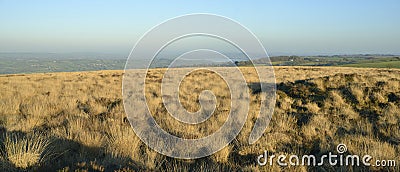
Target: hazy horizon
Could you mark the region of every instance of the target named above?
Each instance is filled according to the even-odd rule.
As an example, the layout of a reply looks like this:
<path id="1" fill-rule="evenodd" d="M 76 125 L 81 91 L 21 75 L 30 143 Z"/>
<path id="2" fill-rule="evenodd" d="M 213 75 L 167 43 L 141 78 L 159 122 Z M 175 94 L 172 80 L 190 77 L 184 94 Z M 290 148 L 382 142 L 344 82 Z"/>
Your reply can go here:
<path id="1" fill-rule="evenodd" d="M 14 57 L 18 57 L 25 58 L 23 57 L 31 58 L 35 57 L 36 58 L 46 58 L 50 57 L 63 58 L 77 59 L 86 58 L 100 58 L 121 59 L 128 58 L 129 54 L 130 53 L 113 53 L 93 52 L 0 52 L 0 58 Z M 353 56 L 362 55 L 360 56 L 367 55 L 387 55 L 400 56 L 400 53 L 389 53 L 391 54 L 385 53 L 329 53 L 311 54 L 313 53 L 307 54 L 297 54 L 285 53 L 281 52 L 281 53 L 277 52 L 279 53 L 268 53 L 269 58 L 270 57 L 287 56 L 308 56 L 312 57 L 325 56 Z M 264 58 L 260 56 L 261 57 L 254 57 L 257 58 Z"/>
<path id="2" fill-rule="evenodd" d="M 119 54 L 128 55 L 132 48 L 142 35 L 154 26 L 173 17 L 194 13 L 210 13 L 228 17 L 244 25 L 258 37 L 270 56 L 285 55 L 324 55 L 347 54 L 400 54 L 398 47 L 400 25 L 398 21 L 400 1 L 391 0 L 379 1 L 337 1 L 333 2 L 307 1 L 292 1 L 278 2 L 270 1 L 238 2 L 222 1 L 214 2 L 154 1 L 137 3 L 126 1 L 111 2 L 103 1 L 51 1 L 45 0 L 38 2 L 25 1 L 21 3 L 17 1 L 4 1 L 0 2 L 0 22 L 2 23 L 0 35 L 0 52 L 61 53 L 68 53 L 85 52 Z"/>

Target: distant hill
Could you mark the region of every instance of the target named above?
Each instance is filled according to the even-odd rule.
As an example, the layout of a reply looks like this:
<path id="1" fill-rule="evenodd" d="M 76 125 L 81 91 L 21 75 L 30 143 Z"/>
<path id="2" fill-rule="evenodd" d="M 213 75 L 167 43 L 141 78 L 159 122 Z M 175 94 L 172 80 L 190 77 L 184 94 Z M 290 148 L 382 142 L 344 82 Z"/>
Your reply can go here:
<path id="1" fill-rule="evenodd" d="M 253 63 L 257 65 L 263 65 L 271 63 L 275 66 L 341 66 L 364 67 L 389 68 L 400 68 L 400 56 L 395 55 L 367 54 L 362 54 L 360 55 L 343 55 L 321 56 L 278 56 L 267 58 L 262 58 L 254 60 L 253 59 Z M 247 61 L 238 61 L 235 63 L 239 66 L 247 66 L 251 65 L 251 62 Z"/>

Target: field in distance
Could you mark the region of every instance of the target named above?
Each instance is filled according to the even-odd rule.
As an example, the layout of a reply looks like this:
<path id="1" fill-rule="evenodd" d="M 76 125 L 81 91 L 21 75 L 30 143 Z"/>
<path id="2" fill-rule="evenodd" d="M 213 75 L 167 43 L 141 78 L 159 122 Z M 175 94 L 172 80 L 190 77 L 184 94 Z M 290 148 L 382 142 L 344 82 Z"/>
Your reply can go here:
<path id="1" fill-rule="evenodd" d="M 98 54 L 88 53 L 84 54 L 76 53 L 69 54 L 51 53 L 0 53 L 0 74 L 36 73 L 51 72 L 64 72 L 85 71 L 108 70 L 123 70 L 128 55 L 114 54 Z M 400 68 L 400 55 L 364 54 L 355 55 L 308 56 L 274 56 L 270 57 L 270 60 L 274 66 L 329 66 L 333 67 L 338 66 L 345 67 L 378 68 Z M 167 67 L 171 62 L 171 60 L 160 58 L 155 65 L 157 67 Z M 251 64 L 244 59 L 235 59 L 238 66 L 248 66 Z M 227 66 L 225 62 L 211 62 L 206 66 Z M 261 57 L 254 61 L 254 63 L 265 64 L 269 64 L 269 61 Z M 187 66 L 193 66 L 192 61 L 188 61 Z M 134 61 L 139 64 L 146 62 L 139 60 Z"/>
<path id="2" fill-rule="evenodd" d="M 273 117 L 270 124 L 262 137 L 253 145 L 248 144 L 248 138 L 254 122 L 261 92 L 253 91 L 250 96 L 251 101 L 249 115 L 242 130 L 235 140 L 222 150 L 211 156 L 195 160 L 182 160 L 170 158 L 159 154 L 147 147 L 135 134 L 127 121 L 123 107 L 121 91 L 123 71 L 106 71 L 0 75 L 0 130 L 2 134 L 0 138 L 0 171 L 29 170 L 33 171 L 48 170 L 72 171 L 76 170 L 91 171 L 197 171 L 201 170 L 218 171 L 288 171 L 347 171 L 351 170 L 400 171 L 399 167 L 353 166 L 300 166 L 281 167 L 276 164 L 272 166 L 258 166 L 256 157 L 267 151 L 271 154 L 302 155 L 312 154 L 317 157 L 330 152 L 335 152 L 338 144 L 343 143 L 347 145 L 349 154 L 360 155 L 370 154 L 373 158 L 372 162 L 377 159 L 386 160 L 394 159 L 400 163 L 400 69 L 353 68 L 347 67 L 285 67 L 274 67 L 277 84 L 277 99 Z M 180 87 L 180 98 L 183 106 L 190 111 L 196 111 L 199 107 L 197 97 L 202 89 L 211 89 L 216 93 L 217 109 L 207 123 L 192 126 L 184 125 L 171 118 L 161 103 L 160 83 L 163 69 L 152 69 L 148 75 L 146 91 L 150 111 L 154 112 L 154 117 L 163 129 L 178 136 L 189 138 L 200 138 L 218 129 L 224 121 L 229 110 L 228 88 L 212 72 L 200 71 L 196 74 L 188 75 Z M 241 67 L 244 72 L 252 73 L 251 68 Z M 246 82 L 254 82 L 251 77 Z"/>

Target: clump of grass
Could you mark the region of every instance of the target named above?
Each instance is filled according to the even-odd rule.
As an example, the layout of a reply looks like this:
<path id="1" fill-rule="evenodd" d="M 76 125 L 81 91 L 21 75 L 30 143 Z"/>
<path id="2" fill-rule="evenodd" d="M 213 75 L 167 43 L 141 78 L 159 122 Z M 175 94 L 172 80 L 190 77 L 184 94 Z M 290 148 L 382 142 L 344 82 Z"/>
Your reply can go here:
<path id="1" fill-rule="evenodd" d="M 216 162 L 221 163 L 228 163 L 229 159 L 229 156 L 232 151 L 232 146 L 229 145 L 225 147 L 219 151 L 212 155 L 212 159 Z"/>
<path id="2" fill-rule="evenodd" d="M 320 107 L 316 104 L 318 103 L 310 102 L 312 103 L 308 103 L 304 106 L 308 109 L 308 111 L 314 114 L 318 114 L 320 110 Z"/>
<path id="3" fill-rule="evenodd" d="M 146 147 L 145 152 L 146 158 L 144 158 L 144 163 L 146 167 L 147 168 L 151 170 L 156 170 L 159 164 L 160 164 L 159 160 L 160 162 L 159 154 L 155 151 L 151 149 L 148 147 Z"/>
<path id="4" fill-rule="evenodd" d="M 125 163 L 130 159 L 134 160 L 139 161 L 138 157 L 140 156 L 140 152 L 141 140 L 138 138 L 130 127 L 116 124 L 117 125 L 112 125 L 109 129 L 109 136 L 107 140 L 107 152 L 111 153 L 112 158 L 119 159 L 121 160 L 121 163 Z"/>
<path id="5" fill-rule="evenodd" d="M 6 171 L 12 170 L 13 166 L 19 169 L 29 169 L 33 167 L 41 165 L 48 161 L 52 154 L 51 147 L 52 141 L 49 137 L 35 133 L 24 135 L 12 133 L 8 133 L 4 135 L 4 139 L 2 144 L 3 148 L 1 151 L 1 158 L 3 162 L 4 167 Z"/>

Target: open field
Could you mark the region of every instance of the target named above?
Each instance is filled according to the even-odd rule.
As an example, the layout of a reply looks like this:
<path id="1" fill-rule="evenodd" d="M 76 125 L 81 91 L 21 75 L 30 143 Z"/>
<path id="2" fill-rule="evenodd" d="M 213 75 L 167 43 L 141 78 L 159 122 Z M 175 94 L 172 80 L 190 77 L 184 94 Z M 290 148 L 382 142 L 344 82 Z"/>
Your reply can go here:
<path id="1" fill-rule="evenodd" d="M 236 171 L 288 171 L 330 171 L 334 170 L 349 171 L 367 170 L 378 171 L 400 171 L 400 69 L 353 68 L 347 67 L 274 67 L 277 85 L 277 99 L 273 117 L 270 124 L 262 137 L 253 145 L 248 144 L 248 139 L 255 117 L 261 92 L 250 92 L 250 109 L 248 118 L 242 130 L 235 140 L 222 150 L 211 156 L 195 160 L 182 160 L 170 158 L 159 154 L 145 146 L 131 128 L 124 112 L 121 93 L 123 71 L 110 71 L 0 75 L 0 132 L 0 171 L 28 170 L 67 171 L 81 170 L 86 171 L 111 171 L 115 170 L 126 171 L 219 171 L 223 170 Z M 217 106 L 215 113 L 206 123 L 193 126 L 184 125 L 171 118 L 161 103 L 160 85 L 163 69 L 152 69 L 148 75 L 146 91 L 150 111 L 154 112 L 156 121 L 168 132 L 187 138 L 198 138 L 217 130 L 225 120 L 229 106 L 228 89 L 220 79 L 211 72 L 201 71 L 188 75 L 180 87 L 180 99 L 184 107 L 192 112 L 199 109 L 198 96 L 203 89 L 210 89 L 216 94 Z M 263 166 L 257 165 L 257 156 L 267 151 L 271 154 L 300 155 L 312 154 L 318 157 L 327 153 L 336 151 L 336 146 L 341 143 L 347 144 L 347 154 L 363 155 L 368 154 L 375 160 L 396 160 L 396 167 L 338 166 L 295 166 L 281 167 L 276 164 Z M 241 70 L 251 75 L 253 71 L 243 66 Z M 249 76 L 247 82 L 257 82 Z"/>
<path id="2" fill-rule="evenodd" d="M 358 67 L 375 68 L 373 67 L 378 68 L 400 68 L 400 61 L 385 61 L 383 62 L 372 62 L 374 63 L 369 62 L 356 64 L 350 64 L 344 65 L 342 66 L 351 67 Z"/>
<path id="3" fill-rule="evenodd" d="M 275 66 L 330 66 L 334 67 L 338 66 L 351 67 L 384 68 L 400 68 L 400 57 L 395 55 L 370 55 L 367 54 L 363 55 L 344 55 L 322 56 L 280 56 L 270 57 L 271 62 Z M 255 63 L 266 64 L 270 63 L 265 57 L 260 59 L 254 60 Z M 247 61 L 243 61 L 238 64 L 245 66 L 250 63 Z"/>

